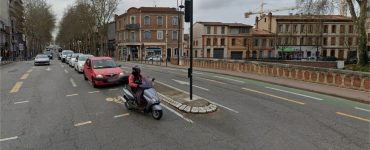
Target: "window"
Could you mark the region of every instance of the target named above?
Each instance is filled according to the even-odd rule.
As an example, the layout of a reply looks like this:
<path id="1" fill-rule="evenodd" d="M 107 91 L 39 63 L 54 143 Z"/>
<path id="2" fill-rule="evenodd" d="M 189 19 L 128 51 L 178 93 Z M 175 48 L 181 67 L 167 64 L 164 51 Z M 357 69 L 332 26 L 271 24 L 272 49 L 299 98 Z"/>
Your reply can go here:
<path id="1" fill-rule="evenodd" d="M 336 43 L 336 38 L 335 37 L 331 37 L 331 45 L 335 45 Z"/>
<path id="2" fill-rule="evenodd" d="M 301 37 L 300 40 L 301 45 L 305 45 L 306 42 L 304 37 Z"/>
<path id="3" fill-rule="evenodd" d="M 130 40 L 129 38 L 130 42 L 134 42 L 136 40 L 135 33 L 136 32 L 130 32 Z"/>
<path id="4" fill-rule="evenodd" d="M 307 45 L 312 45 L 312 38 L 310 37 L 308 37 Z"/>
<path id="5" fill-rule="evenodd" d="M 332 25 L 332 33 L 336 33 L 336 25 Z"/>
<path id="6" fill-rule="evenodd" d="M 297 43 L 297 38 L 293 37 L 293 41 L 292 45 L 296 45 Z"/>
<path id="7" fill-rule="evenodd" d="M 135 18 L 135 16 L 131 16 L 130 19 L 130 24 L 135 24 L 136 23 Z"/>
<path id="8" fill-rule="evenodd" d="M 283 25 L 278 25 L 278 30 L 281 34 L 283 31 Z"/>
<path id="9" fill-rule="evenodd" d="M 151 39 L 151 35 L 150 31 L 145 31 L 144 34 L 144 39 L 148 40 Z"/>
<path id="10" fill-rule="evenodd" d="M 220 42 L 221 46 L 225 46 L 225 39 L 223 38 L 221 38 L 221 44 Z"/>
<path id="11" fill-rule="evenodd" d="M 246 39 L 244 39 L 244 42 L 243 44 L 246 48 L 248 44 L 248 40 Z"/>
<path id="12" fill-rule="evenodd" d="M 344 45 L 344 37 L 340 37 L 339 40 L 339 45 L 342 46 Z"/>
<path id="13" fill-rule="evenodd" d="M 211 27 L 207 27 L 207 34 L 211 34 Z"/>
<path id="14" fill-rule="evenodd" d="M 236 44 L 236 39 L 234 38 L 232 38 L 232 46 L 235 46 Z"/>
<path id="15" fill-rule="evenodd" d="M 313 25 L 309 25 L 308 27 L 308 31 L 309 33 L 313 33 Z"/>
<path id="16" fill-rule="evenodd" d="M 259 39 L 255 39 L 254 42 L 254 46 L 258 46 L 259 43 Z"/>
<path id="17" fill-rule="evenodd" d="M 213 38 L 213 46 L 218 46 L 218 39 L 217 38 Z"/>
<path id="18" fill-rule="evenodd" d="M 267 40 L 266 39 L 262 39 L 262 47 L 266 47 L 267 43 Z"/>
<path id="19" fill-rule="evenodd" d="M 270 39 L 270 46 L 273 47 L 274 46 L 274 42 L 273 39 Z"/>
<path id="20" fill-rule="evenodd" d="M 176 31 L 172 31 L 172 38 L 173 40 L 177 40 L 178 38 L 178 32 Z"/>
<path id="21" fill-rule="evenodd" d="M 221 27 L 221 34 L 225 34 L 225 27 L 223 27 L 225 26 Z"/>
<path id="22" fill-rule="evenodd" d="M 351 37 L 349 37 L 348 40 L 348 46 L 352 46 L 353 42 L 353 38 Z"/>
<path id="23" fill-rule="evenodd" d="M 177 26 L 178 24 L 178 20 L 179 22 L 178 17 L 179 16 L 175 16 L 173 17 L 172 18 L 172 25 Z"/>
<path id="24" fill-rule="evenodd" d="M 358 41 L 357 40 L 359 39 L 353 38 L 354 40 L 353 45 L 356 46 L 357 46 Z"/>
<path id="25" fill-rule="evenodd" d="M 296 33 L 298 32 L 297 25 L 293 25 L 293 32 Z"/>
<path id="26" fill-rule="evenodd" d="M 340 33 L 345 33 L 345 26 L 344 25 L 340 25 Z"/>
<path id="27" fill-rule="evenodd" d="M 323 44 L 324 46 L 327 45 L 327 38 L 323 38 Z"/>
<path id="28" fill-rule="evenodd" d="M 353 33 L 353 25 L 349 25 L 349 33 Z"/>
<path id="29" fill-rule="evenodd" d="M 330 56 L 333 56 L 331 57 L 335 56 L 335 50 L 331 50 L 330 52 Z"/>
<path id="30" fill-rule="evenodd" d="M 163 40 L 163 31 L 157 31 L 157 40 Z"/>
<path id="31" fill-rule="evenodd" d="M 144 25 L 150 25 L 150 16 L 145 16 L 144 19 Z"/>
<path id="32" fill-rule="evenodd" d="M 217 26 L 214 26 L 214 34 L 217 34 Z"/>
<path id="33" fill-rule="evenodd" d="M 290 25 L 287 24 L 285 27 L 285 32 L 287 32 L 288 34 L 290 26 Z"/>
<path id="34" fill-rule="evenodd" d="M 118 21 L 118 29 L 122 28 L 121 27 L 121 21 Z"/>
<path id="35" fill-rule="evenodd" d="M 265 17 L 264 20 L 265 23 L 267 21 Z"/>
<path id="36" fill-rule="evenodd" d="M 328 25 L 324 25 L 324 33 L 328 33 Z"/>
<path id="37" fill-rule="evenodd" d="M 206 40 L 206 45 L 209 46 L 211 45 L 211 40 L 212 39 L 208 38 Z"/>
<path id="38" fill-rule="evenodd" d="M 163 25 L 163 16 L 158 16 L 157 19 L 157 25 Z M 162 31 L 162 33 L 163 33 L 163 32 Z"/>
<path id="39" fill-rule="evenodd" d="M 304 33 L 305 31 L 305 25 L 301 25 L 301 29 L 300 27 L 301 31 L 301 33 Z"/>

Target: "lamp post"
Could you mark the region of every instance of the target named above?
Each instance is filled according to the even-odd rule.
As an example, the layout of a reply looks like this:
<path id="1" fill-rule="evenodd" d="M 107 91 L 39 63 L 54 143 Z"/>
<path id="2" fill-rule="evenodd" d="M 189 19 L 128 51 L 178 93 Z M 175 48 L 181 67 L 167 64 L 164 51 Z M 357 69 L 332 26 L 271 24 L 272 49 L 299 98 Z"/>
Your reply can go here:
<path id="1" fill-rule="evenodd" d="M 182 5 L 182 0 L 181 0 L 180 5 L 178 5 L 179 9 L 178 20 L 178 25 L 179 29 L 178 32 L 179 30 L 178 35 L 178 41 L 177 56 L 178 56 L 177 65 L 180 65 L 180 38 L 182 42 L 181 29 L 181 21 L 182 23 L 181 19 L 182 21 L 181 16 L 181 9 L 185 7 L 186 6 Z M 178 1 L 176 2 L 178 3 Z"/>

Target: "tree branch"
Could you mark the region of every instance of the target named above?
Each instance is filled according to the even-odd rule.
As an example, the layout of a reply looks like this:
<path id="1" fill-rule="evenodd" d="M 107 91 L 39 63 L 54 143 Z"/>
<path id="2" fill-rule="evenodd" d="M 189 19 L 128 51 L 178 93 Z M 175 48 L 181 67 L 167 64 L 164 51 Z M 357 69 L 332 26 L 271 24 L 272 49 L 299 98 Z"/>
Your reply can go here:
<path id="1" fill-rule="evenodd" d="M 352 20 L 355 22 L 357 22 L 358 17 L 357 17 L 354 6 L 352 0 L 346 0 L 349 6 L 350 14 L 351 12 Z"/>

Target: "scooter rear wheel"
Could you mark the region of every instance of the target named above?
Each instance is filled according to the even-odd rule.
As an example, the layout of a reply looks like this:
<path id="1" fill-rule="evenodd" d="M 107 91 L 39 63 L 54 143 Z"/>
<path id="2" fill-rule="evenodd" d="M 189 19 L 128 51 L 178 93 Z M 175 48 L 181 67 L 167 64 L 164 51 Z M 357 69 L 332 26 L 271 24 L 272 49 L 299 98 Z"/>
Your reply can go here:
<path id="1" fill-rule="evenodd" d="M 152 117 L 157 120 L 160 120 L 163 114 L 162 110 L 153 110 L 152 113 Z"/>

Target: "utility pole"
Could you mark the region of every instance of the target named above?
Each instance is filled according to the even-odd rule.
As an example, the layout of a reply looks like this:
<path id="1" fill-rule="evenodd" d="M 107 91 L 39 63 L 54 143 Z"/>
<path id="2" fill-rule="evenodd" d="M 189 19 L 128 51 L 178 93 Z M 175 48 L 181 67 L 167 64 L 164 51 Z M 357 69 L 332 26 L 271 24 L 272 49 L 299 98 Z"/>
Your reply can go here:
<path id="1" fill-rule="evenodd" d="M 190 80 L 190 100 L 192 100 L 193 96 L 193 87 L 192 89 L 193 81 L 192 77 L 193 65 L 193 0 L 185 0 L 185 22 L 190 22 L 190 68 L 188 70 L 188 76 Z"/>

